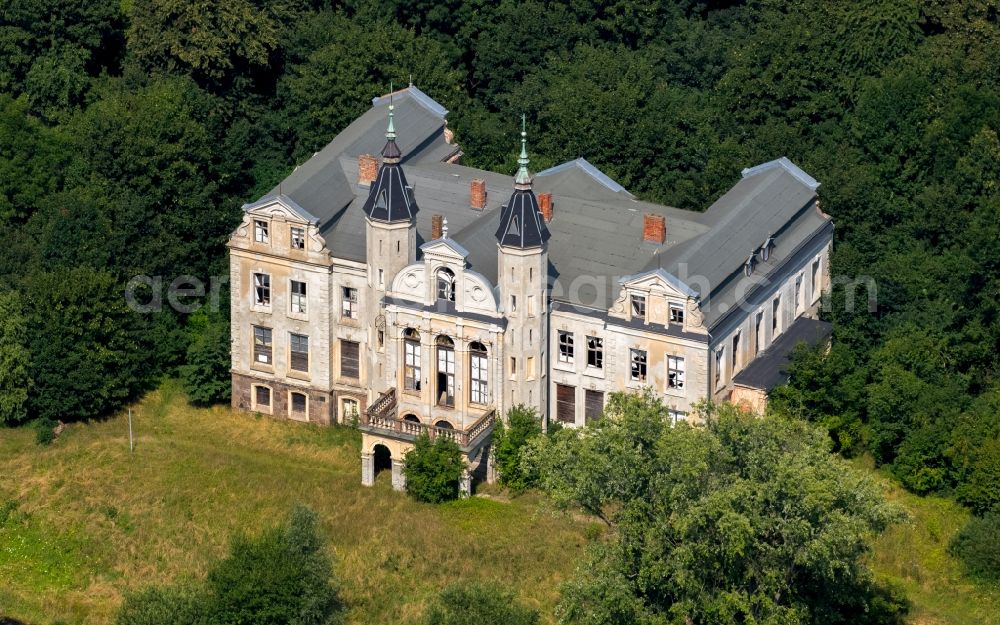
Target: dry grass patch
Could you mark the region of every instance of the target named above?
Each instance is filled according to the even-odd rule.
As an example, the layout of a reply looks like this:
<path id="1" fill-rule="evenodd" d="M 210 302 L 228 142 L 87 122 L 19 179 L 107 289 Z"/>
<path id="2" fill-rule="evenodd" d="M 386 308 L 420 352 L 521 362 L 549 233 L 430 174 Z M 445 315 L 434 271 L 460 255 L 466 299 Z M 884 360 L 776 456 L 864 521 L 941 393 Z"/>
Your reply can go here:
<path id="1" fill-rule="evenodd" d="M 279 524 L 295 501 L 307 504 L 319 513 L 336 562 L 352 623 L 411 622 L 418 618 L 427 602 L 443 586 L 459 580 L 495 580 L 509 586 L 550 620 L 560 583 L 570 573 L 586 542 L 587 522 L 548 513 L 537 496 L 525 496 L 509 502 L 479 498 L 438 506 L 419 504 L 391 490 L 385 473 L 373 489 L 360 486 L 359 436 L 354 430 L 297 424 L 231 412 L 226 408 L 200 409 L 189 406 L 175 383 L 167 383 L 133 409 L 137 451 L 130 456 L 125 416 L 94 423 L 72 425 L 51 448 L 36 447 L 32 431 L 0 429 L 0 509 L 6 501 L 16 506 L 0 529 L 0 614 L 33 622 L 108 623 L 126 591 L 150 584 L 163 584 L 203 575 L 209 562 L 225 553 L 231 534 Z"/>

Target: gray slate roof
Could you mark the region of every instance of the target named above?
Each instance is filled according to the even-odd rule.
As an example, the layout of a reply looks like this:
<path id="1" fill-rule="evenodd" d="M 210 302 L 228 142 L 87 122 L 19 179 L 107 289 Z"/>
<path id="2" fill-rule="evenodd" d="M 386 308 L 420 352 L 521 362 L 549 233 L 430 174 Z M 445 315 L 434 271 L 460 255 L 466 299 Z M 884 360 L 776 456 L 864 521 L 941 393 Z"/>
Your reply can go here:
<path id="1" fill-rule="evenodd" d="M 535 174 L 532 191 L 552 193 L 554 219 L 547 225 L 550 280 L 554 280 L 553 300 L 606 310 L 617 295 L 621 277 L 661 268 L 692 286 L 705 301 L 710 294 L 713 306 L 705 315 L 709 326 L 719 319 L 717 302 L 735 301 L 735 284 L 747 257 L 771 234 L 777 243 L 769 263 L 762 263 L 763 276 L 830 221 L 813 204 L 818 183 L 785 158 L 744 170 L 742 179 L 702 214 L 640 201 L 584 159 L 577 159 Z M 469 251 L 469 266 L 496 284 L 497 242 L 495 234 L 500 226 L 501 209 L 513 192 L 513 172 L 501 174 L 443 162 L 460 151 L 444 139 L 446 110 L 413 86 L 393 94 L 397 142 L 402 153 L 401 165 L 421 210 L 416 216 L 418 246 L 430 238 L 432 216 L 439 213 L 448 219 L 451 238 Z M 357 156 L 378 153 L 383 146 L 388 97 L 373 99 L 373 107 L 353 122 L 319 152 L 289 175 L 269 196 L 284 194 L 320 222 L 320 232 L 333 256 L 358 261 L 365 260 L 365 217 L 362 207 L 370 190 L 357 185 Z M 667 235 L 663 245 L 642 242 L 643 218 L 646 212 L 666 217 Z M 470 208 L 470 182 L 474 177 L 487 181 L 487 205 L 483 211 Z M 702 285 L 687 278 L 702 275 L 710 286 L 709 294 L 701 293 Z"/>

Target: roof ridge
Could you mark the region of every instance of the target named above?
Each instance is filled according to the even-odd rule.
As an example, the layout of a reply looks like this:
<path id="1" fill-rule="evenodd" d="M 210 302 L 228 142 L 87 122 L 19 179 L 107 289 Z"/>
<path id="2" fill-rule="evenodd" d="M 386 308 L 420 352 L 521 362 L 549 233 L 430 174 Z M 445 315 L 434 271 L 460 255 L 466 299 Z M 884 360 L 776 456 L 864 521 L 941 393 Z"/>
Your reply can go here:
<path id="1" fill-rule="evenodd" d="M 428 111 L 442 118 L 443 118 L 450 112 L 446 108 L 414 85 L 411 84 L 407 87 L 400 89 L 388 94 L 372 98 L 372 107 L 387 105 L 392 97 L 406 96 L 410 97 Z"/>

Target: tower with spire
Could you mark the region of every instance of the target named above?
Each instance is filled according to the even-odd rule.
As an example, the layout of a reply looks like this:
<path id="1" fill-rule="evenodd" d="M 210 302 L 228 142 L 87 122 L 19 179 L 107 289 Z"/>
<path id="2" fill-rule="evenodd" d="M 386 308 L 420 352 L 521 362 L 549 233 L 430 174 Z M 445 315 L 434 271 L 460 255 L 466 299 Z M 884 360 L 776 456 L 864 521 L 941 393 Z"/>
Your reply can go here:
<path id="1" fill-rule="evenodd" d="M 526 120 L 522 114 L 521 149 L 511 197 L 502 210 L 496 236 L 498 244 L 498 280 L 505 316 L 508 321 L 504 342 L 505 361 L 505 389 L 502 404 L 504 410 L 518 403 L 536 408 L 540 414 L 546 414 L 547 388 L 545 373 L 547 369 L 547 269 L 548 265 L 547 242 L 550 236 L 533 190 L 526 144 Z"/>
<path id="2" fill-rule="evenodd" d="M 402 153 L 396 142 L 396 131 L 394 123 L 394 107 L 390 95 L 385 145 L 381 152 L 382 159 L 376 179 L 371 185 L 368 197 L 362 207 L 366 218 L 366 255 L 368 270 L 368 283 L 366 309 L 373 320 L 384 319 L 384 295 L 397 273 L 416 260 L 416 216 L 418 209 L 412 189 L 408 184 L 401 163 Z M 385 390 L 385 376 L 378 370 L 385 366 L 385 343 L 390 339 L 380 335 L 377 321 L 370 329 L 367 358 L 373 389 L 376 393 Z"/>

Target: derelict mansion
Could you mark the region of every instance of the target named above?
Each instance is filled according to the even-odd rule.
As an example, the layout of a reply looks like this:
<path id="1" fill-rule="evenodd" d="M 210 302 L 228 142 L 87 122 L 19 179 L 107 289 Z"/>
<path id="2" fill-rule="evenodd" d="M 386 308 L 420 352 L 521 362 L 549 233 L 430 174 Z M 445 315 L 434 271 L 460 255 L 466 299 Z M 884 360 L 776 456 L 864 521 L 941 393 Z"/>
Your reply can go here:
<path id="1" fill-rule="evenodd" d="M 419 433 L 453 437 L 469 461 L 468 475 L 484 469 L 494 421 L 515 404 L 531 405 L 546 419 L 577 427 L 600 415 L 610 392 L 651 387 L 678 420 L 687 418 L 693 404 L 705 398 L 761 402 L 776 365 L 766 357 L 813 323 L 822 290 L 826 288 L 833 223 L 819 207 L 816 181 L 784 157 L 743 171 L 740 181 L 702 213 L 642 202 L 582 158 L 531 175 L 522 131 L 520 167 L 514 177 L 460 165 L 461 151 L 446 124 L 446 110 L 414 86 L 383 97 L 266 196 L 244 207 L 244 219 L 230 239 L 233 407 L 318 423 L 356 422 L 362 430 L 362 480 L 371 483 L 377 470 L 392 467 L 394 487 L 402 487 L 402 456 Z"/>

